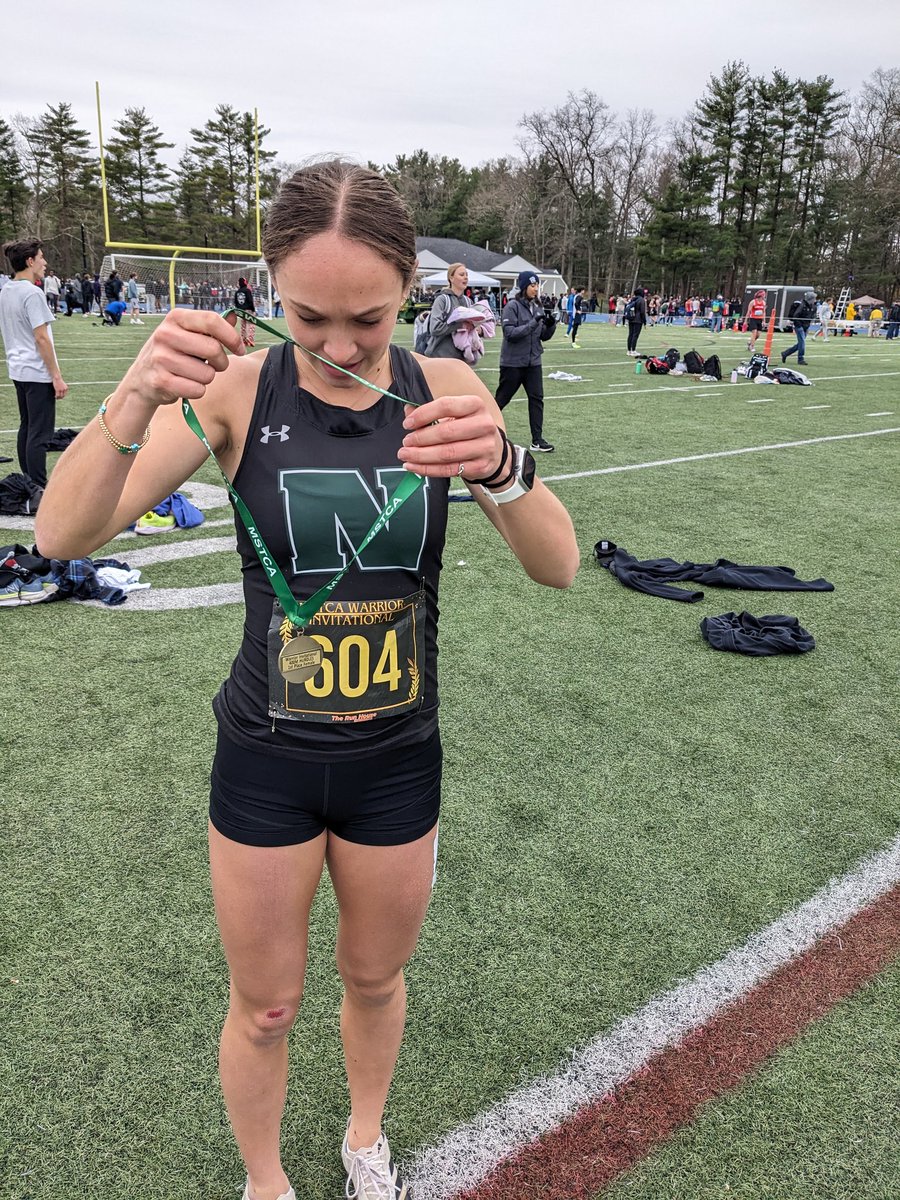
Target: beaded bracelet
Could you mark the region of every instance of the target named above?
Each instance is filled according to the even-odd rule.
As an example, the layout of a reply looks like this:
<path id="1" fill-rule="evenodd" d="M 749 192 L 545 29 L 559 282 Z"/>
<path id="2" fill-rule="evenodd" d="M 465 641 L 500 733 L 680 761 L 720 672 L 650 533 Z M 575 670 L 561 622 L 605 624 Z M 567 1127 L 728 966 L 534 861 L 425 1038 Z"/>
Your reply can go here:
<path id="1" fill-rule="evenodd" d="M 113 436 L 104 420 L 104 415 L 107 410 L 112 394 L 109 394 L 102 403 L 99 409 L 98 418 L 100 428 L 110 443 L 122 455 L 134 455 L 148 443 L 150 435 L 150 426 L 147 427 L 141 441 L 128 444 L 121 443 Z"/>

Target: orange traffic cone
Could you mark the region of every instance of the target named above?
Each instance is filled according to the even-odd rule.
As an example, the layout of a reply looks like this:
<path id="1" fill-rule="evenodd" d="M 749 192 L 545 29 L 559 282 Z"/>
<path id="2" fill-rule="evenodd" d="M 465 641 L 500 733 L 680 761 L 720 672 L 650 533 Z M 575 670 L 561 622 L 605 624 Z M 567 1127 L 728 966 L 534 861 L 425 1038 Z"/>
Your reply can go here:
<path id="1" fill-rule="evenodd" d="M 775 308 L 773 307 L 770 316 L 768 324 L 765 344 L 764 349 L 764 353 L 767 358 L 770 358 L 774 333 L 775 315 Z"/>

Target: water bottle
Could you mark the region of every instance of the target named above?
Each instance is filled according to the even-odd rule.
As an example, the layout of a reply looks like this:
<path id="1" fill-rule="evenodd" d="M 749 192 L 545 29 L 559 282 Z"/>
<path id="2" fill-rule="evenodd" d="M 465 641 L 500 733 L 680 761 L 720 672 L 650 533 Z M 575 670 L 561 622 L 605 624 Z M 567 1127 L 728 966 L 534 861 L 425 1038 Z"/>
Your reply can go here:
<path id="1" fill-rule="evenodd" d="M 738 377 L 737 368 L 732 369 L 730 379 L 731 383 L 737 383 Z"/>
<path id="2" fill-rule="evenodd" d="M 635 364 L 635 374 L 639 376 L 642 372 L 643 366 L 642 359 L 638 358 Z"/>

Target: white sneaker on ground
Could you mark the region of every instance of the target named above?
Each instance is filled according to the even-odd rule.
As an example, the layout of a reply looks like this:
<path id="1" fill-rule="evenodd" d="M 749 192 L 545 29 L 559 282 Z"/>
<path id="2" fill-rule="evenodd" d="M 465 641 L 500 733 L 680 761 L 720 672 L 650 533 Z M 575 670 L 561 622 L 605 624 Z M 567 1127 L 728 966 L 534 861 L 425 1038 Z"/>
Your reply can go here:
<path id="1" fill-rule="evenodd" d="M 383 1131 L 374 1145 L 351 1151 L 348 1146 L 349 1123 L 342 1147 L 342 1160 L 348 1175 L 345 1190 L 346 1200 L 409 1200 L 408 1190 L 391 1157 L 388 1141 Z"/>
<path id="2" fill-rule="evenodd" d="M 287 1192 L 278 1197 L 278 1200 L 296 1200 L 296 1195 L 293 1188 L 289 1187 Z M 246 1183 L 242 1198 L 242 1200 L 251 1200 L 249 1182 L 249 1178 Z"/>

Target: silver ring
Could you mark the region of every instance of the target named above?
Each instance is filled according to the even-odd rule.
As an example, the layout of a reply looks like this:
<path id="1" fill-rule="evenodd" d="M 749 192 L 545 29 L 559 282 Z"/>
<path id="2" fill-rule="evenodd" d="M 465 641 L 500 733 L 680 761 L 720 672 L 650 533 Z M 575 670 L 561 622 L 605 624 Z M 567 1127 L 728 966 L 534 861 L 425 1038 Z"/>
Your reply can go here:
<path id="1" fill-rule="evenodd" d="M 465 464 L 461 463 L 459 465 L 458 473 L 457 471 L 458 476 L 462 476 L 464 472 L 465 468 Z"/>

